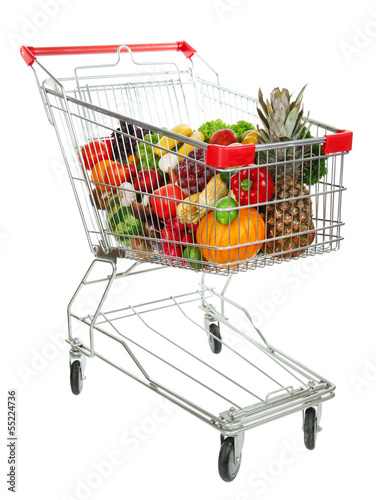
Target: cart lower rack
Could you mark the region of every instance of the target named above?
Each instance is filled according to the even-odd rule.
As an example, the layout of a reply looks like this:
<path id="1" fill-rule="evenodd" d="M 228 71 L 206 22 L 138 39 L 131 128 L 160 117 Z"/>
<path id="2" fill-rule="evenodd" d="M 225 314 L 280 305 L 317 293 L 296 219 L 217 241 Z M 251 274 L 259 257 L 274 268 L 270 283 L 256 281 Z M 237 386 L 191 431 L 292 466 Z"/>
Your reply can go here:
<path id="1" fill-rule="evenodd" d="M 236 273 L 338 250 L 341 242 L 344 158 L 352 148 L 352 132 L 304 117 L 302 106 L 304 87 L 293 102 L 287 90 L 274 89 L 268 103 L 237 92 L 220 85 L 218 74 L 185 42 L 161 44 L 48 48 L 21 47 L 21 55 L 34 74 L 47 118 L 55 129 L 91 253 L 95 257 L 68 306 L 71 390 L 76 395 L 81 392 L 87 358 L 97 357 L 193 414 L 220 432 L 219 474 L 224 481 L 233 481 L 239 470 L 245 431 L 289 414 L 302 411 L 305 446 L 313 450 L 320 425 L 322 403 L 334 397 L 335 385 L 268 343 L 254 324 L 248 311 L 227 296 L 228 285 Z M 192 271 L 202 275 L 198 290 L 111 310 L 104 304 L 115 279 L 140 276 L 166 267 Z M 99 282 L 106 286 L 94 314 L 78 315 L 73 307 L 80 292 Z M 63 54 L 75 61 L 67 77 L 58 78 L 38 61 L 40 56 L 49 56 L 54 63 Z M 221 291 L 206 283 L 208 273 L 228 277 Z M 111 272 L 102 279 L 91 279 L 93 268 L 110 266 Z M 117 272 L 118 261 L 128 259 L 134 262 L 126 272 Z M 84 328 L 89 338 L 73 335 L 73 322 Z M 160 324 L 159 317 L 168 310 L 170 321 Z M 161 52 L 169 51 L 169 60 L 160 60 Z M 86 64 L 96 54 L 100 64 Z M 115 358 L 106 348 L 117 346 Z M 212 141 L 218 131 L 222 136 Z"/>
<path id="2" fill-rule="evenodd" d="M 260 331 L 254 327 L 248 311 L 225 296 L 232 277 L 228 277 L 224 286 L 220 292 L 206 284 L 204 273 L 197 291 L 104 312 L 101 307 L 114 280 L 152 271 L 159 268 L 137 270 L 138 263 L 133 264 L 126 272 L 117 273 L 116 260 L 97 258 L 92 264 L 80 284 L 68 308 L 69 329 L 71 388 L 74 395 L 82 391 L 86 359 L 95 356 L 114 367 L 188 411 L 219 431 L 221 436 L 221 447 L 219 457 L 219 473 L 223 480 L 230 481 L 235 478 L 239 470 L 245 431 L 252 428 L 299 411 L 303 411 L 304 442 L 308 449 L 314 449 L 320 420 L 322 403 L 334 397 L 335 386 L 330 382 L 268 343 Z M 103 280 L 108 282 L 105 293 L 95 314 L 80 316 L 72 312 L 73 305 L 83 287 L 97 283 L 101 280 L 90 280 L 90 275 L 96 265 L 111 265 L 112 273 Z M 94 346 L 101 335 L 122 347 L 124 361 L 115 363 Z M 72 320 L 78 320 L 88 328 L 91 335 L 87 344 L 72 336 Z M 170 329 L 165 320 L 161 329 L 155 325 L 155 313 L 167 310 L 175 309 L 177 316 Z M 210 351 L 222 358 L 221 362 L 212 363 Z M 206 336 L 211 349 L 204 347 Z M 257 335 L 257 340 L 250 334 L 253 330 Z M 235 327 L 236 319 L 242 327 Z M 229 316 L 230 309 L 235 316 Z"/>

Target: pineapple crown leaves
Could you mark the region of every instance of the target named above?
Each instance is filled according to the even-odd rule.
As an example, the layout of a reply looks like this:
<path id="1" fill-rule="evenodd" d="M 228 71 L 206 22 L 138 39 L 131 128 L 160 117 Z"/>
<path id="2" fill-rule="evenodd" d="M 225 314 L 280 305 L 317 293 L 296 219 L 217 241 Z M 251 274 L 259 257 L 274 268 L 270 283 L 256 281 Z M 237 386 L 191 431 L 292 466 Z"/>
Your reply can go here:
<path id="1" fill-rule="evenodd" d="M 261 110 L 258 106 L 257 111 L 265 129 L 257 128 L 260 134 L 259 143 L 282 142 L 297 138 L 304 139 L 300 135 L 306 125 L 309 113 L 302 123 L 303 113 L 303 95 L 307 85 L 305 85 L 299 93 L 295 101 L 291 102 L 291 95 L 287 89 L 283 88 L 281 92 L 280 88 L 275 88 L 270 95 L 270 103 L 267 99 L 265 104 L 261 88 L 258 94 Z"/>

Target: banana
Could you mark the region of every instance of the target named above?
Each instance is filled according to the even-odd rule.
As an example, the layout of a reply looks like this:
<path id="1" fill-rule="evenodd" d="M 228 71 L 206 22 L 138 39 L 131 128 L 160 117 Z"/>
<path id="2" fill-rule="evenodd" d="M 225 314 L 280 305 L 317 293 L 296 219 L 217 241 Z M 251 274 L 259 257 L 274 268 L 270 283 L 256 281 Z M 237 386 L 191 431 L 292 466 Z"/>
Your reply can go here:
<path id="1" fill-rule="evenodd" d="M 177 143 L 175 140 L 165 136 L 163 136 L 157 144 L 154 150 L 154 154 L 159 157 L 162 157 L 166 152 L 166 151 L 159 149 L 158 146 L 168 149 L 172 149 L 172 148 L 176 147 Z M 176 133 L 186 136 L 190 136 L 192 133 L 191 127 L 187 124 L 179 124 L 171 129 L 170 131 Z"/>

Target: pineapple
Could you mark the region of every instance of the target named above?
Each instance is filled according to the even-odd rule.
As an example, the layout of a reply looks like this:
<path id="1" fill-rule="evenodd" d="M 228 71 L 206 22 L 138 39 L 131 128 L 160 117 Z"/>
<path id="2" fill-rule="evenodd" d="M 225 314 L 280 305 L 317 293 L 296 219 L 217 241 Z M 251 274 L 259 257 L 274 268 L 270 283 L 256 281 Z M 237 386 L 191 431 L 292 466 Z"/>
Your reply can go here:
<path id="1" fill-rule="evenodd" d="M 291 175 L 286 175 L 286 178 L 280 175 L 275 185 L 275 194 L 272 200 L 281 200 L 276 203 L 268 204 L 264 214 L 264 219 L 266 224 L 267 230 L 266 238 L 271 240 L 266 242 L 264 250 L 266 254 L 272 254 L 292 250 L 312 244 L 315 236 L 314 232 L 307 234 L 293 236 L 296 233 L 304 232 L 315 229 L 312 218 L 312 203 L 309 197 L 309 192 L 308 188 L 299 182 L 295 181 Z M 299 250 L 282 254 L 282 258 L 296 257 L 305 250 Z M 284 199 L 306 196 L 297 200 L 283 201 Z M 281 236 L 290 236 L 292 237 L 281 238 Z"/>
<path id="2" fill-rule="evenodd" d="M 277 166 L 273 165 L 268 167 L 275 185 L 275 194 L 262 213 L 267 227 L 266 238 L 271 240 L 266 242 L 264 249 L 265 254 L 277 254 L 284 251 L 280 256 L 284 258 L 294 258 L 306 250 L 298 250 L 312 244 L 315 236 L 314 229 L 312 207 L 309 188 L 303 184 L 304 157 L 310 155 L 310 145 L 306 148 L 302 147 L 293 148 L 273 149 L 259 155 L 261 162 L 270 164 L 278 162 Z M 260 134 L 258 141 L 261 145 L 273 142 L 283 142 L 305 138 L 309 129 L 306 125 L 308 116 L 304 120 L 302 102 L 305 86 L 300 92 L 295 101 L 291 102 L 291 96 L 288 90 L 275 88 L 270 96 L 270 101 L 264 102 L 263 93 L 259 89 L 259 101 L 262 109 L 258 108 L 257 110 L 265 129 L 257 128 Z"/>

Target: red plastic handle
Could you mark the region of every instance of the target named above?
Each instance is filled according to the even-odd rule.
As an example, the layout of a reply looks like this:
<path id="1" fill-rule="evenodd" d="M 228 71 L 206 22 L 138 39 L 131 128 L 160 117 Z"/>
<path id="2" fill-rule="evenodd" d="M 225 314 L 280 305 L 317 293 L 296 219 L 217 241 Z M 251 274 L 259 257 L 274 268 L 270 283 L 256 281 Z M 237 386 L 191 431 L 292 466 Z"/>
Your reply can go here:
<path id="1" fill-rule="evenodd" d="M 191 58 L 196 51 L 186 41 L 181 41 L 179 42 L 151 44 L 127 44 L 100 46 L 83 46 L 61 47 L 46 47 L 38 48 L 22 46 L 20 50 L 22 58 L 23 58 L 28 66 L 32 65 L 38 56 L 61 55 L 103 54 L 110 53 L 116 53 L 120 45 L 127 45 L 132 52 L 170 51 L 181 51 L 187 58 Z M 127 52 L 127 48 L 123 48 L 120 52 Z"/>
<path id="2" fill-rule="evenodd" d="M 327 141 L 323 145 L 323 153 L 324 155 L 332 153 L 344 152 L 348 152 L 352 150 L 353 133 L 352 131 L 344 130 L 338 130 L 337 133 L 329 135 L 325 135 Z"/>
<path id="3" fill-rule="evenodd" d="M 253 144 L 234 146 L 224 146 L 212 144 L 209 144 L 207 149 L 206 160 L 207 165 L 219 168 L 227 168 L 237 166 L 253 164 L 255 157 L 255 145 Z"/>

